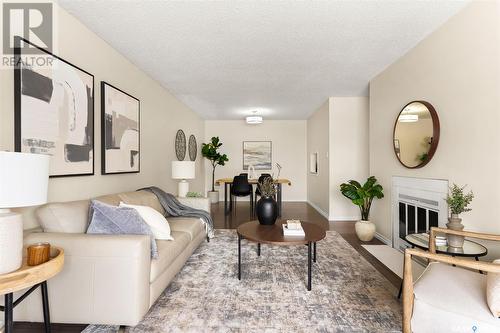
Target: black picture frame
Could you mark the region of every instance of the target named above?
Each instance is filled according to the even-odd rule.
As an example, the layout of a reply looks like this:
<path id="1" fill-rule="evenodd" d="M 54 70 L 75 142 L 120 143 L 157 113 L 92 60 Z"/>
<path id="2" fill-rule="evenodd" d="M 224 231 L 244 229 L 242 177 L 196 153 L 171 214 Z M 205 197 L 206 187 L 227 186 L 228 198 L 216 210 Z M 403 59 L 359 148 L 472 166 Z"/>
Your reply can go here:
<path id="1" fill-rule="evenodd" d="M 14 36 L 14 58 L 15 62 L 14 71 L 14 150 L 17 152 L 27 152 L 38 153 L 35 151 L 27 151 L 23 150 L 22 139 L 23 132 L 22 115 L 23 111 L 22 98 L 22 75 L 23 65 L 22 60 L 23 55 L 21 43 L 25 43 L 38 50 L 40 55 L 48 56 L 62 63 L 70 66 L 91 78 L 92 82 L 90 96 L 87 96 L 88 100 L 87 105 L 87 125 L 85 129 L 86 136 L 91 142 L 86 149 L 89 149 L 89 160 L 91 158 L 91 169 L 89 172 L 61 173 L 50 174 L 50 178 L 62 177 L 91 176 L 95 174 L 95 140 L 94 111 L 95 113 L 94 100 L 95 84 L 94 75 L 58 56 L 42 48 L 26 39 L 19 36 Z M 32 50 L 28 55 L 33 56 Z"/>
<path id="2" fill-rule="evenodd" d="M 140 123 L 141 125 L 140 116 L 140 100 L 137 98 L 117 87 L 105 81 L 101 81 L 101 174 L 104 175 L 121 174 L 136 173 L 140 173 L 141 158 L 141 154 Z M 137 145 L 138 149 L 137 154 L 137 170 L 121 171 L 111 171 L 107 170 L 106 155 L 107 150 L 110 150 L 106 146 L 107 141 L 110 139 L 106 124 L 107 124 L 106 115 L 106 87 L 109 87 L 126 96 L 136 101 L 137 101 L 137 124 L 138 138 Z M 131 156 L 131 161 L 133 159 Z"/>

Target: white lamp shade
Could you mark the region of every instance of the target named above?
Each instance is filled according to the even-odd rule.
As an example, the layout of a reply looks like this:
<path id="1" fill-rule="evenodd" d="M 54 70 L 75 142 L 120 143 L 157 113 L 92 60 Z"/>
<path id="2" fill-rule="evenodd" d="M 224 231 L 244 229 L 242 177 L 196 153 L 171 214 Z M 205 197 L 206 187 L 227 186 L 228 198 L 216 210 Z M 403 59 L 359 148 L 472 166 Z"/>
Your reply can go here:
<path id="1" fill-rule="evenodd" d="M 4 152 L 0 151 L 0 209 L 31 206 L 43 204 L 47 202 L 47 194 L 49 174 L 49 155 L 12 152 Z"/>
<path id="2" fill-rule="evenodd" d="M 172 161 L 172 178 L 175 179 L 194 179 L 195 177 L 195 162 L 193 161 Z"/>

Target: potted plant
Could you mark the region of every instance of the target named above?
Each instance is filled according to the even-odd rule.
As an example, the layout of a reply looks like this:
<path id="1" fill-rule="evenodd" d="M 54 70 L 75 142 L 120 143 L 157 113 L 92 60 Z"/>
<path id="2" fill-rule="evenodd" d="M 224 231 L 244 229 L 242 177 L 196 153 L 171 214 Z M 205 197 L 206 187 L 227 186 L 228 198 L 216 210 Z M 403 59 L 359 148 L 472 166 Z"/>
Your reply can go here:
<path id="1" fill-rule="evenodd" d="M 208 196 L 212 204 L 213 203 L 218 203 L 219 195 L 218 191 L 215 191 L 215 170 L 218 165 L 224 166 L 228 159 L 227 154 L 221 154 L 217 151 L 223 144 L 219 141 L 219 137 L 212 137 L 210 143 L 202 143 L 202 155 L 209 160 L 212 166 L 212 189 L 208 192 Z"/>
<path id="2" fill-rule="evenodd" d="M 256 205 L 257 217 L 261 225 L 272 225 L 275 223 L 278 216 L 278 206 L 276 201 L 274 197 L 276 193 L 276 185 L 272 177 L 265 177 L 257 186 L 258 186 L 261 196 L 259 200 Z"/>
<path id="3" fill-rule="evenodd" d="M 471 203 L 474 196 L 472 191 L 464 195 L 464 190 L 466 186 L 461 187 L 456 184 L 453 184 L 447 197 L 446 200 L 448 204 L 451 215 L 448 219 L 449 223 L 446 224 L 447 228 L 453 230 L 457 230 L 461 231 L 464 227 L 461 222 L 462 220 L 459 216 L 460 213 L 471 211 L 471 209 L 466 207 Z M 447 235 L 448 245 L 452 247 L 459 248 L 463 247 L 464 240 L 464 236 L 454 235 Z"/>
<path id="4" fill-rule="evenodd" d="M 350 180 L 346 183 L 340 184 L 340 190 L 343 195 L 352 201 L 355 205 L 359 206 L 361 214 L 361 220 L 355 223 L 355 230 L 358 237 L 361 241 L 369 241 L 373 239 L 376 229 L 375 225 L 369 219 L 370 209 L 374 198 L 380 199 L 384 197 L 383 191 L 383 187 L 377 183 L 377 179 L 371 175 L 363 185 L 354 180 Z"/>

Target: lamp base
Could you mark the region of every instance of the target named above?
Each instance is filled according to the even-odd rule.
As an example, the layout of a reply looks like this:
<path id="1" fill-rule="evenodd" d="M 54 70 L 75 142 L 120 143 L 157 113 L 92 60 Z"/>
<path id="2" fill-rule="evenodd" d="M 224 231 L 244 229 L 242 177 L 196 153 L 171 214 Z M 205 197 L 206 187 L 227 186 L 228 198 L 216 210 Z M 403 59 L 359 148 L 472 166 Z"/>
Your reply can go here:
<path id="1" fill-rule="evenodd" d="M 22 264 L 23 244 L 23 226 L 21 214 L 16 213 L 3 209 L 0 212 L 0 274 L 12 272 L 20 268 Z"/>
<path id="2" fill-rule="evenodd" d="M 181 197 L 186 197 L 186 196 L 189 191 L 189 184 L 187 180 L 184 179 L 180 181 L 178 185 L 178 196 Z"/>

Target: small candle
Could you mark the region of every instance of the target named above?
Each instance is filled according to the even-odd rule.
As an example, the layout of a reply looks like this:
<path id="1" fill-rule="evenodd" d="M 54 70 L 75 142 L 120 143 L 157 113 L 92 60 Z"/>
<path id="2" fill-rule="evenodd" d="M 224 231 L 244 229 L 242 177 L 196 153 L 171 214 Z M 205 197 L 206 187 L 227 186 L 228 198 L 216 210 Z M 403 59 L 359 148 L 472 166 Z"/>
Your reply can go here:
<path id="1" fill-rule="evenodd" d="M 38 243 L 28 246 L 27 251 L 27 264 L 30 266 L 34 266 L 39 265 L 48 261 L 49 261 L 50 257 L 50 244 L 48 243 Z"/>

